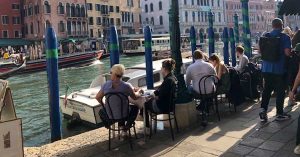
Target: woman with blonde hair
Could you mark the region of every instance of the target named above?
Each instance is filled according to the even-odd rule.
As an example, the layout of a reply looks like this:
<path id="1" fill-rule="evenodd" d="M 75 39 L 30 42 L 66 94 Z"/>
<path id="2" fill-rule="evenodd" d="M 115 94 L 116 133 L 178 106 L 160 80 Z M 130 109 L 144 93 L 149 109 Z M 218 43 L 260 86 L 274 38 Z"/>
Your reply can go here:
<path id="1" fill-rule="evenodd" d="M 283 33 L 287 35 L 291 38 L 293 38 L 294 34 L 292 30 L 291 31 L 290 26 L 289 28 L 288 26 L 284 28 L 282 32 Z"/>

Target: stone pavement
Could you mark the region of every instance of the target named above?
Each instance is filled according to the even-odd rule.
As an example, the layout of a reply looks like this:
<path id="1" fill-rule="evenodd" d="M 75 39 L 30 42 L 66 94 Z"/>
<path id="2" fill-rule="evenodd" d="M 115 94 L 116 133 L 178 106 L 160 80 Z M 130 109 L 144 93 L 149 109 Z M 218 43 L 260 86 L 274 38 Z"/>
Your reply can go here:
<path id="1" fill-rule="evenodd" d="M 295 140 L 298 116 L 299 112 L 298 105 L 291 107 L 286 107 L 292 116 L 292 119 L 286 121 L 280 122 L 275 121 L 276 110 L 274 105 L 269 106 L 269 122 L 261 124 L 258 115 L 260 108 L 259 103 L 253 102 L 248 102 L 238 107 L 236 114 L 231 107 L 231 109 L 224 105 L 220 105 L 221 111 L 221 121 L 218 121 L 215 115 L 210 116 L 209 124 L 206 128 L 200 127 L 200 122 L 187 129 L 180 129 L 180 133 L 175 133 L 175 141 L 172 141 L 169 129 L 160 130 L 144 143 L 141 126 L 139 122 L 138 135 L 139 139 L 134 139 L 133 151 L 131 151 L 127 140 L 121 141 L 114 139 L 112 145 L 113 150 L 108 151 L 107 130 L 103 128 L 83 134 L 73 138 L 64 140 L 61 143 L 48 144 L 53 146 L 43 146 L 40 148 L 25 148 L 25 156 L 55 156 L 78 157 L 102 157 L 112 156 L 116 157 L 135 156 L 154 156 L 181 157 L 185 156 L 192 157 L 210 157 L 219 156 L 228 157 L 251 156 L 266 157 L 271 156 L 282 157 L 294 156 L 293 151 L 295 144 Z M 78 140 L 86 140 L 84 144 L 79 144 Z M 275 104 L 275 100 L 271 99 L 270 104 Z M 77 144 L 77 147 L 71 146 L 72 142 Z M 57 149 L 63 145 L 69 145 L 61 149 Z M 101 137 L 97 132 L 102 132 Z M 74 147 L 72 150 L 67 147 Z"/>

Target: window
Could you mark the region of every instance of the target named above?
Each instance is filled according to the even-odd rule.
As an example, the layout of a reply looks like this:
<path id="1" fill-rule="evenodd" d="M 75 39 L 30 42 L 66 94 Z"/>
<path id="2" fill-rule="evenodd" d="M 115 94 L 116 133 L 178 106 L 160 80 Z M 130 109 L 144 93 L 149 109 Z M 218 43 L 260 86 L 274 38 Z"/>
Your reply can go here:
<path id="1" fill-rule="evenodd" d="M 200 3 L 200 0 L 197 0 L 197 4 L 199 7 Z"/>
<path id="2" fill-rule="evenodd" d="M 93 9 L 92 4 L 92 3 L 87 3 L 87 10 L 93 10 L 92 7 Z"/>
<path id="3" fill-rule="evenodd" d="M 78 5 L 77 3 L 75 11 L 75 15 L 76 17 L 80 17 L 81 11 L 79 3 Z"/>
<path id="4" fill-rule="evenodd" d="M 194 23 L 195 21 L 195 12 L 192 12 L 192 19 Z"/>
<path id="5" fill-rule="evenodd" d="M 58 14 L 64 14 L 64 7 L 62 3 L 60 2 L 59 1 L 58 10 Z"/>
<path id="6" fill-rule="evenodd" d="M 134 23 L 134 16 L 132 12 L 131 16 L 131 20 L 133 21 L 130 22 Z"/>
<path id="7" fill-rule="evenodd" d="M 81 7 L 81 17 L 85 17 L 86 15 L 85 8 L 83 4 Z"/>
<path id="8" fill-rule="evenodd" d="M 97 23 L 97 25 L 101 25 L 101 17 L 97 17 L 96 19 Z"/>
<path id="9" fill-rule="evenodd" d="M 154 21 L 154 17 L 151 17 L 151 24 L 154 25 L 155 25 Z"/>
<path id="10" fill-rule="evenodd" d="M 118 18 L 116 20 L 116 25 L 119 26 L 121 25 L 121 20 L 122 19 Z"/>
<path id="11" fill-rule="evenodd" d="M 8 31 L 7 30 L 3 30 L 2 33 L 2 37 L 4 38 L 8 38 Z"/>
<path id="12" fill-rule="evenodd" d="M 187 3 L 187 2 L 188 1 L 184 0 L 184 5 L 188 4 Z"/>
<path id="13" fill-rule="evenodd" d="M 72 4 L 71 7 L 71 17 L 75 17 L 75 12 L 76 8 L 75 10 L 75 4 Z"/>
<path id="14" fill-rule="evenodd" d="M 7 15 L 3 15 L 2 18 L 2 24 L 5 25 L 9 24 L 9 17 Z"/>
<path id="15" fill-rule="evenodd" d="M 114 25 L 114 18 L 110 18 L 110 25 Z"/>
<path id="16" fill-rule="evenodd" d="M 194 5 L 194 0 L 191 0 L 191 5 Z"/>
<path id="17" fill-rule="evenodd" d="M 219 12 L 218 14 L 219 22 L 221 22 L 221 13 Z"/>
<path id="18" fill-rule="evenodd" d="M 214 0 L 211 0 L 211 3 L 213 7 L 214 5 Z"/>
<path id="19" fill-rule="evenodd" d="M 114 10 L 113 6 L 110 6 L 109 8 L 109 12 L 114 12 Z"/>
<path id="20" fill-rule="evenodd" d="M 14 31 L 14 36 L 15 38 L 19 38 L 20 36 L 20 35 L 19 31 Z"/>
<path id="21" fill-rule="evenodd" d="M 33 25 L 33 23 L 31 23 L 30 26 L 30 33 L 33 34 L 34 34 Z"/>
<path id="22" fill-rule="evenodd" d="M 25 27 L 24 30 L 25 28 L 25 33 L 27 36 L 28 32 L 28 25 L 26 23 L 24 27 Z"/>
<path id="23" fill-rule="evenodd" d="M 13 4 L 12 5 L 12 9 L 15 10 L 19 10 L 20 9 L 20 5 L 15 3 Z"/>
<path id="24" fill-rule="evenodd" d="M 198 22 L 202 21 L 201 20 L 201 16 L 199 11 L 198 13 Z"/>
<path id="25" fill-rule="evenodd" d="M 119 6 L 116 6 L 116 12 L 119 13 L 120 11 L 120 10 Z"/>
<path id="26" fill-rule="evenodd" d="M 147 14 L 148 10 L 148 5 L 146 3 L 145 7 L 145 11 Z"/>
<path id="27" fill-rule="evenodd" d="M 45 1 L 44 3 L 45 11 L 44 9 L 45 13 L 51 13 L 51 7 L 48 1 Z"/>
<path id="28" fill-rule="evenodd" d="M 185 11 L 185 22 L 188 22 L 188 13 L 189 12 Z"/>
<path id="29" fill-rule="evenodd" d="M 59 32 L 65 32 L 65 23 L 64 25 L 63 21 L 60 21 L 58 25 Z"/>
<path id="30" fill-rule="evenodd" d="M 93 19 L 93 17 L 89 17 L 89 25 L 93 25 L 94 24 Z"/>
<path id="31" fill-rule="evenodd" d="M 141 14 L 139 14 L 139 21 L 140 25 L 142 20 L 141 19 Z"/>
<path id="32" fill-rule="evenodd" d="M 153 12 L 153 3 L 151 3 L 150 6 L 150 12 Z"/>
<path id="33" fill-rule="evenodd" d="M 36 15 L 39 14 L 39 5 L 35 5 L 34 7 L 34 11 Z"/>
<path id="34" fill-rule="evenodd" d="M 162 2 L 160 0 L 159 5 L 159 10 L 162 10 Z"/>
<path id="35" fill-rule="evenodd" d="M 101 9 L 101 5 L 99 4 L 95 4 L 95 9 L 96 11 L 100 11 Z"/>
<path id="36" fill-rule="evenodd" d="M 28 7 L 24 6 L 24 17 L 28 16 L 27 15 L 27 8 Z"/>
<path id="37" fill-rule="evenodd" d="M 38 33 L 40 33 L 40 23 L 41 22 L 37 21 L 37 25 Z"/>
<path id="38" fill-rule="evenodd" d="M 12 17 L 13 21 L 13 24 L 20 24 L 21 22 L 20 21 L 20 17 Z"/>
<path id="39" fill-rule="evenodd" d="M 163 25 L 163 16 L 161 16 L 159 17 L 160 25 Z"/>
<path id="40" fill-rule="evenodd" d="M 32 16 L 33 14 L 33 8 L 31 3 L 28 8 L 28 16 Z"/>
<path id="41" fill-rule="evenodd" d="M 67 17 L 70 17 L 70 13 L 71 9 L 70 8 L 70 4 L 68 2 L 66 5 L 66 9 Z"/>

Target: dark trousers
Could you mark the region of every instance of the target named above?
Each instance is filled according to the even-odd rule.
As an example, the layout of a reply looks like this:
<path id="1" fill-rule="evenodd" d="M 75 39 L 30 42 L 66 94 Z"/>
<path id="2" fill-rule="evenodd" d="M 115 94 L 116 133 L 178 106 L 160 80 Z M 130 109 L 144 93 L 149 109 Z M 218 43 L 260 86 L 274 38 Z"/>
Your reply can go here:
<path id="1" fill-rule="evenodd" d="M 153 101 L 156 101 L 152 99 L 153 100 L 148 100 L 150 101 L 146 102 L 144 111 L 145 113 L 146 127 L 150 127 L 149 122 L 150 124 L 149 117 L 150 116 L 149 112 L 154 113 L 160 113 L 160 110 L 158 108 L 156 103 L 154 102 L 153 104 Z"/>
<path id="2" fill-rule="evenodd" d="M 263 108 L 267 113 L 269 101 L 271 96 L 271 94 L 274 90 L 276 93 L 276 106 L 277 114 L 282 114 L 283 112 L 283 107 L 285 95 L 286 82 L 286 78 L 285 75 L 281 75 L 269 73 L 263 73 L 263 77 L 265 82 L 262 97 L 261 108 Z"/>

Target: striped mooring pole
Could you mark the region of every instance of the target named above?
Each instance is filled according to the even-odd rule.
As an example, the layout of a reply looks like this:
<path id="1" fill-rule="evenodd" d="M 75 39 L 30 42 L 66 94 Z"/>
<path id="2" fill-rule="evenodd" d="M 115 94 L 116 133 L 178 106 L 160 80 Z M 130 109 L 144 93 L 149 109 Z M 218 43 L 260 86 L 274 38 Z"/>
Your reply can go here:
<path id="1" fill-rule="evenodd" d="M 228 43 L 229 45 L 228 36 L 228 28 L 226 27 L 224 27 L 223 33 L 222 37 L 223 35 L 223 41 L 224 45 L 223 50 L 224 63 L 227 65 L 229 65 L 229 48 Z"/>
<path id="2" fill-rule="evenodd" d="M 58 55 L 57 42 L 57 38 L 54 30 L 51 26 L 47 29 L 46 36 L 46 63 L 48 82 L 48 93 L 50 116 L 51 137 L 51 142 L 53 142 L 61 139 L 62 134 L 61 123 L 61 119 L 59 105 L 59 90 L 58 69 Z"/>
<path id="3" fill-rule="evenodd" d="M 215 50 L 215 42 L 214 38 L 213 23 L 213 15 L 211 11 L 208 13 L 209 26 L 208 30 L 209 29 L 208 35 L 209 41 L 209 56 L 211 56 L 213 52 L 214 54 Z"/>
<path id="4" fill-rule="evenodd" d="M 110 62 L 111 67 L 115 64 L 119 64 L 119 47 L 118 36 L 117 31 L 115 26 L 112 26 L 110 29 L 110 48 L 109 46 L 110 50 L 110 61 L 111 63 Z"/>
<path id="5" fill-rule="evenodd" d="M 243 41 L 244 45 L 245 53 L 248 57 L 251 57 L 252 53 L 251 55 L 251 35 L 250 31 L 249 16 L 248 4 L 249 0 L 241 0 L 242 6 L 243 23 Z"/>
<path id="6" fill-rule="evenodd" d="M 144 41 L 145 49 L 145 53 L 146 69 L 146 75 L 147 89 L 154 89 L 154 87 L 153 83 L 154 83 L 153 79 L 153 75 L 152 54 L 152 36 L 150 26 L 146 26 L 144 29 L 144 33 L 145 43 Z"/>
<path id="7" fill-rule="evenodd" d="M 196 49 L 196 36 L 195 27 L 193 26 L 191 26 L 190 31 L 190 40 L 191 44 L 192 56 L 193 56 L 195 55 L 193 55 Z M 193 58 L 193 63 L 194 61 L 194 57 Z"/>
<path id="8" fill-rule="evenodd" d="M 231 57 L 232 67 L 235 67 L 236 65 L 236 52 L 235 48 L 236 49 L 234 37 L 234 30 L 235 29 L 231 28 L 229 30 L 229 38 L 231 50 Z"/>
<path id="9" fill-rule="evenodd" d="M 239 36 L 239 29 L 238 16 L 236 12 L 234 15 L 234 27 L 235 41 L 237 43 L 239 43 L 240 39 L 239 38 L 240 34 Z"/>

